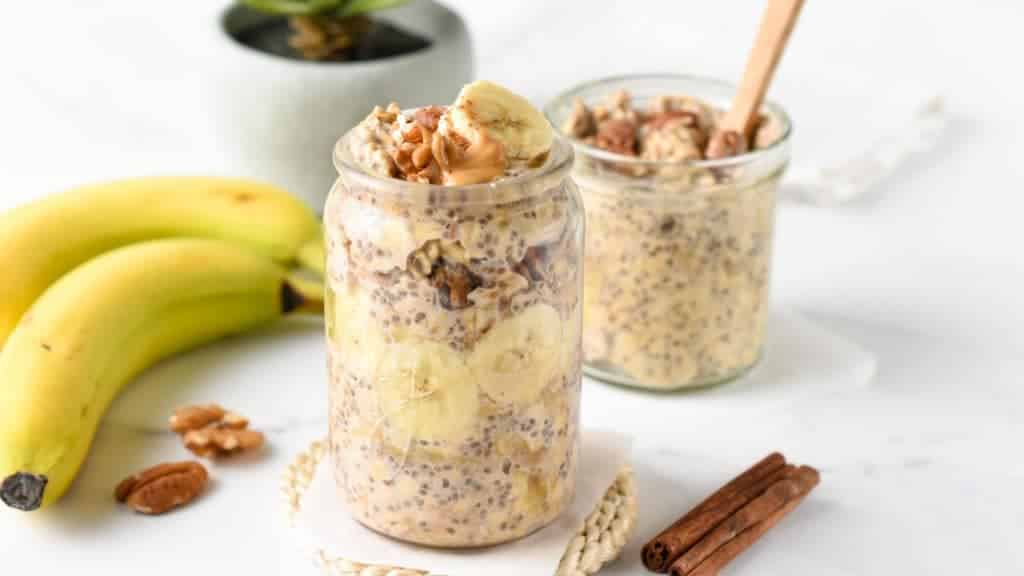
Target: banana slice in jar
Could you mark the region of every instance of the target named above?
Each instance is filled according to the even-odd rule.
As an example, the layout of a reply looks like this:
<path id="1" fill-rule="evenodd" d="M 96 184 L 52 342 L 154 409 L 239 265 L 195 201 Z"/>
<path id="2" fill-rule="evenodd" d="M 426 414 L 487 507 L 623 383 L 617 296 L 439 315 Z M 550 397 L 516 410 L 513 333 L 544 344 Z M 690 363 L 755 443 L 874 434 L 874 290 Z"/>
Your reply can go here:
<path id="1" fill-rule="evenodd" d="M 387 336 L 370 313 L 371 307 L 371 298 L 366 290 L 354 284 L 337 286 L 330 291 L 333 311 L 328 320 L 328 335 L 333 354 L 345 370 L 361 378 L 367 377 L 371 368 L 370 360 L 380 355 L 374 349 L 386 344 Z"/>
<path id="2" fill-rule="evenodd" d="M 486 395 L 499 404 L 512 404 L 521 407 L 531 405 L 551 382 L 560 375 L 565 356 L 562 323 L 557 311 L 548 304 L 539 303 L 531 306 L 515 316 L 499 320 L 476 345 L 471 355 L 469 363 L 475 380 Z"/>
<path id="3" fill-rule="evenodd" d="M 426 444 L 445 451 L 453 448 L 471 437 L 477 427 L 479 407 L 479 393 L 470 371 L 459 354 L 445 345 L 421 340 L 410 340 L 387 345 L 379 350 L 373 382 L 382 416 L 382 426 L 388 429 L 385 434 L 400 449 L 406 449 L 410 443 Z"/>
<path id="4" fill-rule="evenodd" d="M 453 105 L 441 120 L 441 131 L 451 130 L 473 143 L 488 135 L 503 144 L 505 156 L 511 160 L 528 161 L 541 157 L 550 150 L 554 138 L 553 131 L 544 115 L 524 98 L 495 83 L 484 81 L 477 81 L 463 87 Z"/>

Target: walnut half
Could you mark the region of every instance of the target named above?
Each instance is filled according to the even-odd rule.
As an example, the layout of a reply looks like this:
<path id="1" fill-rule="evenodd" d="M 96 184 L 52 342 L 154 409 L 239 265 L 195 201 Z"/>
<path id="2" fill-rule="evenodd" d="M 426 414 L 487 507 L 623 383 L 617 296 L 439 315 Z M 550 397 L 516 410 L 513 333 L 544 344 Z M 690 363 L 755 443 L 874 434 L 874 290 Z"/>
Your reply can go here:
<path id="1" fill-rule="evenodd" d="M 185 447 L 198 456 L 208 458 L 215 458 L 228 456 L 244 451 L 261 447 L 266 439 L 261 432 L 248 429 L 249 421 L 242 416 L 226 410 L 215 404 L 183 407 L 178 409 L 169 421 L 171 429 L 182 437 Z"/>
<path id="2" fill-rule="evenodd" d="M 206 428 L 202 429 L 189 431 L 184 435 L 183 440 L 185 447 L 195 455 L 206 458 L 219 458 L 233 455 L 237 453 L 261 447 L 265 441 L 264 435 L 259 431 L 244 429 L 218 428 Z"/>
<path id="3" fill-rule="evenodd" d="M 442 259 L 434 268 L 429 280 L 436 289 L 441 306 L 448 310 L 459 310 L 473 305 L 468 296 L 471 292 L 482 285 L 482 279 L 471 271 L 467 266 Z"/>

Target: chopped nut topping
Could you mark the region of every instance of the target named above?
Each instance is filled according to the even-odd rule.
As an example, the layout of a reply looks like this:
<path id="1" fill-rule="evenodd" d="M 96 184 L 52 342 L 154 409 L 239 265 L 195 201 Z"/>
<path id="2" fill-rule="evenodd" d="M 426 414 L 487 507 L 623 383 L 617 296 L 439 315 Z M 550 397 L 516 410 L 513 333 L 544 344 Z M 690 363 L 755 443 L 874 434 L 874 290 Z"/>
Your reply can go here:
<path id="1" fill-rule="evenodd" d="M 490 181 L 503 175 L 509 166 L 503 144 L 495 138 L 484 136 L 472 142 L 460 133 L 449 130 L 442 134 L 438 130 L 445 107 L 436 106 L 419 108 L 406 116 L 393 102 L 384 110 L 378 106 L 357 128 L 360 138 L 351 144 L 352 153 L 356 160 L 375 174 L 428 184 L 463 185 Z M 542 155 L 537 161 L 545 160 L 547 155 Z"/>
<path id="2" fill-rule="evenodd" d="M 423 142 L 423 131 L 418 123 L 402 134 L 404 142 L 419 144 Z"/>
<path id="3" fill-rule="evenodd" d="M 587 107 L 581 99 L 577 98 L 574 102 L 572 111 L 569 117 L 563 126 L 563 131 L 570 136 L 577 138 L 585 138 L 591 136 L 596 133 L 597 127 L 593 112 Z"/>
<path id="4" fill-rule="evenodd" d="M 704 135 L 697 126 L 694 116 L 688 113 L 665 113 L 656 120 L 647 124 L 644 129 L 641 143 L 642 157 L 649 160 L 669 160 L 673 161 L 698 160 L 703 158 L 702 152 Z"/>
<path id="5" fill-rule="evenodd" d="M 638 111 L 634 110 L 631 104 L 631 96 L 629 92 L 625 90 L 619 90 L 611 95 L 609 100 L 610 108 L 610 116 L 614 119 L 624 119 L 629 120 L 635 123 L 640 119 L 640 115 Z"/>
<path id="6" fill-rule="evenodd" d="M 408 175 L 417 173 L 412 161 L 412 152 L 416 149 L 409 144 L 403 144 L 398 149 L 393 156 L 393 160 L 395 164 L 403 174 Z"/>
<path id="7" fill-rule="evenodd" d="M 653 114 L 646 119 L 644 123 L 645 128 L 651 130 L 657 130 L 669 123 L 674 123 L 691 128 L 699 126 L 699 121 L 697 116 L 694 112 L 679 110 L 670 110 Z"/>
<path id="8" fill-rule="evenodd" d="M 598 127 L 596 145 L 601 148 L 615 153 L 632 156 L 636 155 L 636 124 L 624 118 L 611 119 L 601 123 Z"/>
<path id="9" fill-rule="evenodd" d="M 163 464 L 150 468 L 125 479 L 115 489 L 115 499 L 119 502 L 125 503 L 139 513 L 151 515 L 159 515 L 190 502 L 203 491 L 208 481 L 208 472 L 199 462 L 180 462 Z"/>
<path id="10" fill-rule="evenodd" d="M 724 157 L 741 154 L 748 150 L 748 144 L 738 133 L 716 132 L 717 119 L 723 114 L 700 100 L 686 96 L 659 96 L 651 100 L 646 110 L 633 108 L 629 93 L 621 90 L 609 95 L 607 103 L 589 108 L 580 100 L 575 101 L 572 111 L 563 126 L 565 133 L 585 143 L 616 153 L 656 161 L 682 161 Z M 754 137 L 756 147 L 763 148 L 778 139 L 780 130 L 769 118 L 762 118 Z"/>
<path id="11" fill-rule="evenodd" d="M 746 140 L 742 135 L 735 131 L 730 130 L 728 131 L 721 131 L 714 134 L 709 142 L 707 150 L 707 157 L 713 159 L 734 156 L 746 152 L 747 148 Z"/>
<path id="12" fill-rule="evenodd" d="M 443 106 L 428 106 L 416 110 L 414 114 L 415 121 L 421 125 L 427 128 L 432 132 L 437 132 L 439 121 L 445 110 Z"/>
<path id="13" fill-rule="evenodd" d="M 444 137 L 439 133 L 435 132 L 432 139 L 432 152 L 434 157 L 437 161 L 442 170 L 449 170 L 451 165 L 447 153 L 447 143 Z"/>
<path id="14" fill-rule="evenodd" d="M 371 114 L 381 121 L 381 122 L 390 123 L 395 121 L 401 112 L 401 110 L 396 103 L 393 102 L 388 105 L 386 109 L 383 109 L 379 106 L 375 106 Z"/>
<path id="15" fill-rule="evenodd" d="M 421 170 L 425 168 L 434 160 L 432 150 L 430 144 L 423 144 L 414 150 L 412 154 L 412 163 L 417 170 Z"/>

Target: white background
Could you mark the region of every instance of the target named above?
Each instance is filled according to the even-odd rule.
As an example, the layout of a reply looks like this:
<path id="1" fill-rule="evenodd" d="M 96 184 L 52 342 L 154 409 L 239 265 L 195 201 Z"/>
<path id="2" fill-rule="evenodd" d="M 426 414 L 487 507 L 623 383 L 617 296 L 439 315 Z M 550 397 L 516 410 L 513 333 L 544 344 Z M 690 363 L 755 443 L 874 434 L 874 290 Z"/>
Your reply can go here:
<path id="1" fill-rule="evenodd" d="M 1012 574 L 1024 567 L 1024 428 L 1020 416 L 1024 398 L 1024 272 L 1021 212 L 1024 208 L 1021 6 L 1019 2 L 808 1 L 770 96 L 788 107 L 796 123 L 795 164 L 817 165 L 871 141 L 874 134 L 899 127 L 918 103 L 941 93 L 952 118 L 944 142 L 853 204 L 835 210 L 785 204 L 779 212 L 774 291 L 777 308 L 797 310 L 877 356 L 877 376 L 866 387 L 840 391 L 822 382 L 822 392 L 731 414 L 720 410 L 685 420 L 678 415 L 699 413 L 700 397 L 652 397 L 587 383 L 584 422 L 615 424 L 647 442 L 659 441 L 694 467 L 693 482 L 643 495 L 654 502 L 692 502 L 722 480 L 717 470 L 736 471 L 773 448 L 824 469 L 824 480 L 813 499 L 737 563 L 735 574 Z M 32 517 L 0 510 L 0 573 L 56 573 L 64 568 L 117 574 L 272 573 L 296 567 L 275 498 L 277 472 L 291 454 L 322 430 L 322 349 L 317 328 L 292 326 L 255 338 L 228 342 L 161 367 L 117 405 L 71 498 L 76 503 Z M 159 172 L 223 172 L 216 152 L 205 143 L 195 87 L 217 55 L 202 53 L 199 37 L 212 1 L 49 0 L 6 4 L 0 47 L 0 206 L 5 207 L 85 181 Z M 763 5 L 752 0 L 682 1 L 459 1 L 478 45 L 478 73 L 541 101 L 573 83 L 601 76 L 642 71 L 677 71 L 737 79 Z M 180 456 L 170 437 L 138 432 L 138 425 L 158 427 L 170 408 L 186 401 L 222 398 L 233 393 L 255 415 L 273 399 L 272 449 L 266 458 L 222 467 L 209 500 L 168 518 L 141 519 L 120 513 L 109 502 L 109 491 L 121 475 L 152 461 Z"/>

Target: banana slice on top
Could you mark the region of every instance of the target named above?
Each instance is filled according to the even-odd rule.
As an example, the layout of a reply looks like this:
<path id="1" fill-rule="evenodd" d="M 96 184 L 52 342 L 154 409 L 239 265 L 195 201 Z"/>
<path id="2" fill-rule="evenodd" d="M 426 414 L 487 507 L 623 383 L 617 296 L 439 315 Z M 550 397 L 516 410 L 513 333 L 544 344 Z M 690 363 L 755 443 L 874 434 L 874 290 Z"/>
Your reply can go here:
<path id="1" fill-rule="evenodd" d="M 497 84 L 487 81 L 476 81 L 463 87 L 456 100 L 442 119 L 442 126 L 457 133 L 474 144 L 485 134 L 502 143 L 504 147 L 505 156 L 511 160 L 530 161 L 542 156 L 550 150 L 553 140 L 553 130 L 544 116 L 526 99 Z"/>
<path id="2" fill-rule="evenodd" d="M 376 391 L 382 415 L 386 425 L 401 432 L 405 439 L 397 444 L 406 444 L 410 441 L 438 442 L 452 447 L 471 437 L 478 421 L 479 403 L 478 390 L 471 373 L 458 353 L 443 344 L 420 340 L 410 340 L 387 345 L 377 360 L 373 386 Z"/>
<path id="3" fill-rule="evenodd" d="M 471 355 L 469 363 L 475 380 L 486 395 L 498 403 L 527 406 L 533 403 L 560 372 L 565 355 L 561 321 L 558 312 L 548 304 L 538 303 L 524 310 L 518 315 L 498 321 L 476 345 Z"/>

